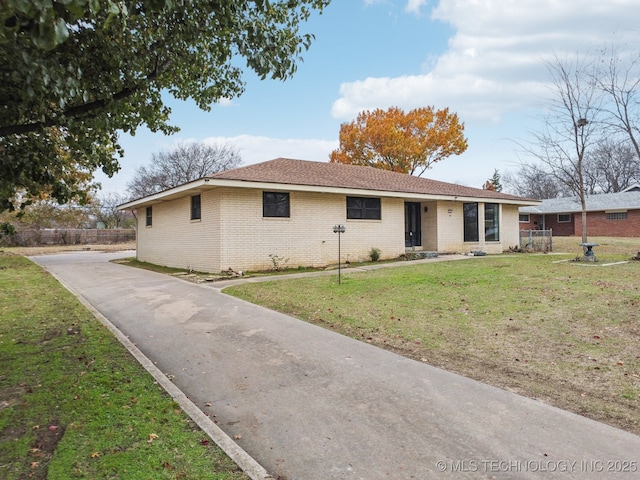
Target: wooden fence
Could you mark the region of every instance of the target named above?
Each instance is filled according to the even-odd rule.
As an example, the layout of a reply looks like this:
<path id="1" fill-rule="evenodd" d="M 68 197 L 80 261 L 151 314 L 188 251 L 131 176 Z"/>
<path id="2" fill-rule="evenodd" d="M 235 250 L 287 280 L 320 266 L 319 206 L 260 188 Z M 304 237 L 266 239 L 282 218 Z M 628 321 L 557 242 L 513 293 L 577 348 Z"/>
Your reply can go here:
<path id="1" fill-rule="evenodd" d="M 25 230 L 17 232 L 13 235 L 3 237 L 0 239 L 2 243 L 8 246 L 22 246 L 26 247 L 33 246 L 75 245 L 108 244 L 125 243 L 135 241 L 137 232 L 133 229 L 62 229 L 41 229 Z"/>

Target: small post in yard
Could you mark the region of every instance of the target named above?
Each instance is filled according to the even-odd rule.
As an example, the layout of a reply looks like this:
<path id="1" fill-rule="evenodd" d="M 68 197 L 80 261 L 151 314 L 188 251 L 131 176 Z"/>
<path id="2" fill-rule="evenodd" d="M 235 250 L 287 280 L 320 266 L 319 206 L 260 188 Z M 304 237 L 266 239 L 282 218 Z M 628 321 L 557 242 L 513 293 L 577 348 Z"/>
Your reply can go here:
<path id="1" fill-rule="evenodd" d="M 334 233 L 338 233 L 338 272 L 339 274 L 338 279 L 338 283 L 341 284 L 341 265 L 340 238 L 341 234 L 345 232 L 346 230 L 345 226 L 340 224 L 336 225 L 334 225 L 333 230 Z"/>

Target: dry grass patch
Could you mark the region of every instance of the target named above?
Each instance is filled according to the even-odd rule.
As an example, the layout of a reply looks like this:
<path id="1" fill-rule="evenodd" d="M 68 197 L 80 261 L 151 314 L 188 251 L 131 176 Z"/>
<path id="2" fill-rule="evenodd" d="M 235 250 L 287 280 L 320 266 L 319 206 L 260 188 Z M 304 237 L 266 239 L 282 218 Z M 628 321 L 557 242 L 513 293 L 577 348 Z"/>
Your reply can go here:
<path id="1" fill-rule="evenodd" d="M 622 255 L 627 259 L 640 253 L 640 237 L 588 237 L 588 242 L 600 244 L 594 249 L 598 257 L 612 255 Z M 582 242 L 580 237 L 553 237 L 553 248 L 554 252 L 563 252 L 568 253 L 581 254 L 583 248 L 578 245 Z"/>
<path id="2" fill-rule="evenodd" d="M 110 244 L 86 244 L 45 246 L 27 247 L 2 247 L 0 250 L 18 255 L 29 256 L 33 256 L 53 254 L 68 252 L 89 250 L 96 251 L 112 252 L 130 250 L 136 250 L 136 241 L 133 242 Z"/>

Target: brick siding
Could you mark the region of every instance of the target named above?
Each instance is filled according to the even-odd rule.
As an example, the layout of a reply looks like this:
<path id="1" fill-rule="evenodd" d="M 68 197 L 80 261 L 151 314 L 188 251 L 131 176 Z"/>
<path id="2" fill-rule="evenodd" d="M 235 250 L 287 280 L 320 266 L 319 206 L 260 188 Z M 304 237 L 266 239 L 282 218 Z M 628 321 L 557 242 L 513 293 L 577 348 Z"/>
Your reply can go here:
<path id="1" fill-rule="evenodd" d="M 626 212 L 628 217 L 623 220 L 607 220 L 605 212 L 587 212 L 587 229 L 588 235 L 593 236 L 633 237 L 640 237 L 640 210 L 630 210 Z M 581 214 L 574 214 L 575 228 L 574 235 L 581 236 L 582 226 Z"/>
<path id="2" fill-rule="evenodd" d="M 640 210 L 627 210 L 627 219 L 617 220 L 613 220 L 607 219 L 604 211 L 587 213 L 587 229 L 588 235 L 595 236 L 632 237 L 640 237 Z M 544 223 L 544 229 L 552 229 L 554 236 L 582 236 L 582 221 L 580 213 L 571 213 L 571 222 L 557 222 L 558 214 L 547 214 Z M 538 229 L 543 229 L 543 224 L 542 215 L 534 214 L 530 214 L 530 222 L 519 222 L 519 226 L 521 230 Z"/>

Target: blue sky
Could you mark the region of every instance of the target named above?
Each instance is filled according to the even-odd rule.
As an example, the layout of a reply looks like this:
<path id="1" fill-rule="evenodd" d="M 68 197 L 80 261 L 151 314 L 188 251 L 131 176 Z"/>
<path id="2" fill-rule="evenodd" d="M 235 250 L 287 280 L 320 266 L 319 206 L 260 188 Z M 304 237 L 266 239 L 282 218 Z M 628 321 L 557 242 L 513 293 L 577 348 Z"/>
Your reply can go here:
<path id="1" fill-rule="evenodd" d="M 605 2 L 570 0 L 334 0 L 321 16 L 316 14 L 302 28 L 317 37 L 293 78 L 286 81 L 261 81 L 246 71 L 246 91 L 241 97 L 214 105 L 209 113 L 201 111 L 192 103 L 166 99 L 172 110 L 171 122 L 182 130 L 170 137 L 140 129 L 135 137 L 121 135 L 125 156 L 121 161 L 121 171 L 110 179 L 99 173 L 96 178 L 103 186 L 102 193 L 124 193 L 137 168 L 150 163 L 152 154 L 169 149 L 178 142 L 195 141 L 235 145 L 245 165 L 285 157 L 328 162 L 329 153 L 337 147 L 340 124 L 354 120 L 360 111 L 395 106 L 408 110 L 431 105 L 438 109 L 447 107 L 464 121 L 469 147 L 465 153 L 441 161 L 422 176 L 480 188 L 496 169 L 502 174 L 517 171 L 519 162 L 525 160 L 518 143 L 526 142 L 540 125 L 539 118 L 550 91 L 547 84 L 549 77 L 545 62 L 555 57 L 582 55 L 612 44 L 623 45 L 630 41 L 636 51 L 640 42 L 640 0 L 609 0 Z"/>

